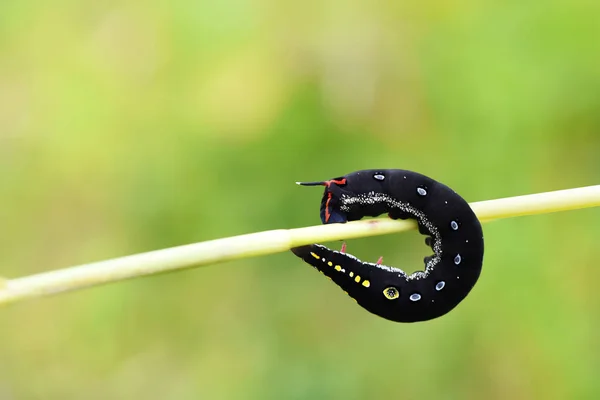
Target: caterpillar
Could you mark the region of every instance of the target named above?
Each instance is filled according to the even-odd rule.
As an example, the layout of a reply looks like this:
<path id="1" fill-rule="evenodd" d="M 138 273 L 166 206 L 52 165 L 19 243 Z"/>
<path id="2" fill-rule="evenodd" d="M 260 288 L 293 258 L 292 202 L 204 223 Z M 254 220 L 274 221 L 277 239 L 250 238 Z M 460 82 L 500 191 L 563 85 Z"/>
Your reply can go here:
<path id="1" fill-rule="evenodd" d="M 324 224 L 337 223 L 358 220 L 366 216 L 374 217 L 386 213 L 393 219 L 416 219 L 420 233 L 426 235 L 425 243 L 432 248 L 434 254 L 424 258 L 424 270 L 408 274 L 401 269 L 382 264 L 382 257 L 375 263 L 365 262 L 346 252 L 344 243 L 340 252 L 318 244 L 306 245 L 291 249 L 294 254 L 327 276 L 367 311 L 389 320 L 399 322 L 411 322 L 426 321 L 442 316 L 456 307 L 469 293 L 479 278 L 482 268 L 484 248 L 483 234 L 480 222 L 466 201 L 449 187 L 422 174 L 402 169 L 358 170 L 343 176 L 320 182 L 296 182 L 304 186 L 325 186 L 320 208 L 320 217 Z"/>

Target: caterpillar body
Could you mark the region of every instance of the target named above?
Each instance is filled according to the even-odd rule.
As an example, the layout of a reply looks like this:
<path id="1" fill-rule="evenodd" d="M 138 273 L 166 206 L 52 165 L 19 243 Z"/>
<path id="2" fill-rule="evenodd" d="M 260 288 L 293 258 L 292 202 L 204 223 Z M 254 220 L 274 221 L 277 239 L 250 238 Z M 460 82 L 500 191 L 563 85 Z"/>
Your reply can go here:
<path id="1" fill-rule="evenodd" d="M 325 185 L 320 210 L 321 221 L 325 224 L 358 220 L 366 216 L 374 217 L 386 213 L 393 219 L 416 219 L 421 234 L 427 235 L 426 244 L 432 248 L 434 254 L 424 259 L 424 270 L 409 274 L 400 269 L 381 264 L 381 260 L 375 263 L 365 262 L 345 252 L 345 245 L 340 252 L 315 244 L 293 248 L 293 253 L 329 277 L 362 307 L 368 311 L 386 319 L 398 322 L 413 322 L 430 320 L 441 316 L 452 310 L 468 295 L 480 276 L 483 261 L 484 245 L 481 224 L 467 202 L 449 187 L 426 176 L 415 172 L 397 169 L 362 170 L 322 182 L 297 182 L 305 186 Z"/>

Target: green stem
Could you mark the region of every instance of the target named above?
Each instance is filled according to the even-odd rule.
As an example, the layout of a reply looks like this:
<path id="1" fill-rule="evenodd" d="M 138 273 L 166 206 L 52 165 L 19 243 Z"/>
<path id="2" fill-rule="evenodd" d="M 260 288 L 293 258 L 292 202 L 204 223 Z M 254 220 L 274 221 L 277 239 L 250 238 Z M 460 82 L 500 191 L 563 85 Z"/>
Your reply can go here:
<path id="1" fill-rule="evenodd" d="M 280 229 L 214 240 L 71 267 L 15 279 L 0 279 L 0 306 L 36 297 L 75 290 L 136 277 L 201 266 L 232 260 L 283 252 L 293 247 L 314 243 L 381 235 L 405 231 L 416 228 L 414 221 L 395 221 L 388 219 L 372 219 L 340 224 L 322 225 L 288 230 Z M 600 185 L 587 187 L 471 203 L 472 208 L 482 222 L 518 216 L 538 214 L 600 206 Z"/>

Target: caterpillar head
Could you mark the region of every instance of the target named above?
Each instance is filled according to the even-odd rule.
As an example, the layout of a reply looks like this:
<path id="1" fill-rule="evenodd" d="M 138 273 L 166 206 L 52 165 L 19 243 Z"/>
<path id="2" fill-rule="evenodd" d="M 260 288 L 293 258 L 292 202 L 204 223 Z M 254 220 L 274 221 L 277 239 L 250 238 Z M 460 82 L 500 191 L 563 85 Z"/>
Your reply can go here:
<path id="1" fill-rule="evenodd" d="M 340 200 L 343 194 L 349 191 L 345 189 L 349 180 L 345 177 L 339 177 L 327 181 L 313 182 L 297 182 L 297 184 L 305 186 L 325 186 L 325 188 L 320 207 L 320 216 L 323 224 L 338 223 L 345 223 L 348 219 L 346 213 L 340 210 Z"/>

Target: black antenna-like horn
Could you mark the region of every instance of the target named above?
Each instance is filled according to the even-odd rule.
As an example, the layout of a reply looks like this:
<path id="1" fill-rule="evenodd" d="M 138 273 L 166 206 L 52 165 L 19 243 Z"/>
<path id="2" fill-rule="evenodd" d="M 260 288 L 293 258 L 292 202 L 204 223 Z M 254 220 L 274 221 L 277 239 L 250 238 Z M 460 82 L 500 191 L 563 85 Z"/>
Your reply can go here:
<path id="1" fill-rule="evenodd" d="M 320 181 L 322 182 L 296 182 L 296 184 L 304 186 L 325 186 L 327 185 L 325 181 Z"/>

